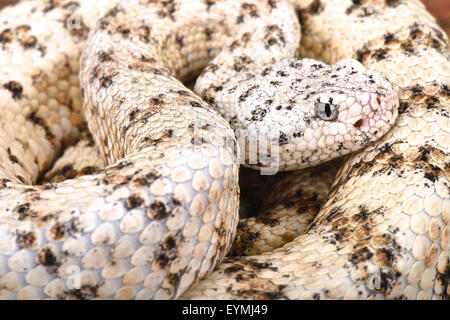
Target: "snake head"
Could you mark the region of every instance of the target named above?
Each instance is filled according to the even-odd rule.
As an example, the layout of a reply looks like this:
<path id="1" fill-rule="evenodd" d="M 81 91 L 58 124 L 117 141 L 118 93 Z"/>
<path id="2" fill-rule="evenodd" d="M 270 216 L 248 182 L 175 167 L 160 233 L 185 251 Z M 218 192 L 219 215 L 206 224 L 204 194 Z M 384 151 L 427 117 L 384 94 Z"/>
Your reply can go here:
<path id="1" fill-rule="evenodd" d="M 237 136 L 241 150 L 245 150 L 245 165 L 250 163 L 250 151 L 259 152 L 254 158 L 260 162 L 266 141 L 270 141 L 270 147 L 268 152 L 280 171 L 299 169 L 319 164 L 360 149 L 381 138 L 392 126 L 397 116 L 399 103 L 396 91 L 391 82 L 382 76 L 368 71 L 358 61 L 351 59 L 343 60 L 334 65 L 328 65 L 322 62 L 310 59 L 286 59 L 272 65 L 264 66 L 231 82 L 230 87 L 223 90 L 231 97 L 219 102 L 221 114 L 229 121 Z"/>
<path id="2" fill-rule="evenodd" d="M 281 102 L 282 108 L 273 117 L 283 124 L 281 128 L 284 144 L 280 146 L 280 170 L 287 170 L 298 169 L 319 164 L 361 149 L 382 137 L 392 126 L 397 118 L 399 102 L 395 87 L 390 81 L 381 75 L 371 72 L 364 68 L 362 64 L 353 59 L 342 60 L 334 65 L 330 65 L 311 59 L 285 61 L 278 66 L 295 81 L 289 80 L 284 91 L 279 89 L 273 93 Z M 280 72 L 275 70 L 271 75 L 273 77 Z M 283 81 L 282 77 L 278 77 L 279 82 Z"/>
<path id="3" fill-rule="evenodd" d="M 353 59 L 344 59 L 329 67 L 327 78 L 327 84 L 317 95 L 314 105 L 314 112 L 322 127 L 322 133 L 339 143 L 335 147 L 344 153 L 358 150 L 379 139 L 391 128 L 397 118 L 399 102 L 395 87 L 389 80 L 381 75 L 369 71 L 363 67 L 361 63 Z"/>

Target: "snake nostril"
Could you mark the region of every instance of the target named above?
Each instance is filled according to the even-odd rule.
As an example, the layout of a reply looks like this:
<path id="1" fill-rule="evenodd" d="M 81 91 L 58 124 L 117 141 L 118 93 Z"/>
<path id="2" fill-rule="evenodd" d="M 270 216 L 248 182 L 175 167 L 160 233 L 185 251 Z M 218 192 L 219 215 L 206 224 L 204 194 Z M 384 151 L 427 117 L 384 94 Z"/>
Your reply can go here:
<path id="1" fill-rule="evenodd" d="M 354 127 L 359 128 L 362 126 L 363 122 L 363 121 L 364 120 L 360 119 L 354 123 Z"/>

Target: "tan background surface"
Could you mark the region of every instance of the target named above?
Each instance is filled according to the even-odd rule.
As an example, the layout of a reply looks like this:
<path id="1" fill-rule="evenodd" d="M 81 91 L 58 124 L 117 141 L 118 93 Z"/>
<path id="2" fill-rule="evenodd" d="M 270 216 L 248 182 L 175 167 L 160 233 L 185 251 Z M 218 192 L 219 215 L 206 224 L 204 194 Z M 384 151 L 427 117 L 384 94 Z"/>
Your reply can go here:
<path id="1" fill-rule="evenodd" d="M 437 18 L 438 22 L 441 26 L 447 33 L 450 37 L 450 0 L 421 0 L 426 6 L 431 13 Z M 17 0 L 0 0 L 0 8 L 13 3 L 17 2 Z"/>

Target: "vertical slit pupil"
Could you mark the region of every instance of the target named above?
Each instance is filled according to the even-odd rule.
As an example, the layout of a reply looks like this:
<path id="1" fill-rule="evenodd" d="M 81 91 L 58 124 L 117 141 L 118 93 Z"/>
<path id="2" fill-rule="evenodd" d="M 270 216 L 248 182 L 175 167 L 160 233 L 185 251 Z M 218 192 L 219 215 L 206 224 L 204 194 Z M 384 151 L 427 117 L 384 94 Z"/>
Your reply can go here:
<path id="1" fill-rule="evenodd" d="M 331 109 L 329 104 L 327 104 L 329 103 L 325 104 L 325 113 L 327 117 L 330 117 L 331 115 Z"/>

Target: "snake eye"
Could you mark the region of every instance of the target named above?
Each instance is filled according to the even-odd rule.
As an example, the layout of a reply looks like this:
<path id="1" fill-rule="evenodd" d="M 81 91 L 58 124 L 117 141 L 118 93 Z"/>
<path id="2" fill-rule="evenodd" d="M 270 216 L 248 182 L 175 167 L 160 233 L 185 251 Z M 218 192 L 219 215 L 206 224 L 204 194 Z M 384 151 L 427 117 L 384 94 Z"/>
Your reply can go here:
<path id="1" fill-rule="evenodd" d="M 337 106 L 332 104 L 328 103 L 317 102 L 316 105 L 315 109 L 316 115 L 317 115 L 323 120 L 327 121 L 331 121 L 336 119 L 338 115 L 338 110 Z"/>

